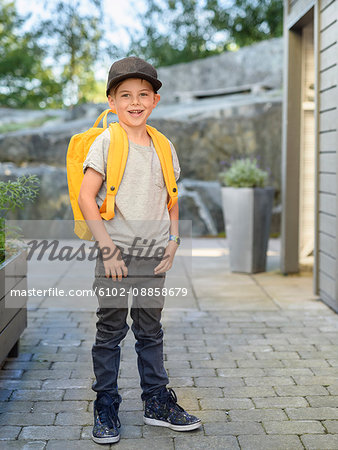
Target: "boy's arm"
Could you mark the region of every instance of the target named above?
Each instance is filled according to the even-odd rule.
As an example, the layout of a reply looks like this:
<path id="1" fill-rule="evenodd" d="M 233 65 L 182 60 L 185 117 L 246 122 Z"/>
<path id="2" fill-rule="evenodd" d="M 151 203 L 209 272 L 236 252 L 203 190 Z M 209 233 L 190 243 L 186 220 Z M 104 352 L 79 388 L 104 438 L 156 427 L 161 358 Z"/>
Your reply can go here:
<path id="1" fill-rule="evenodd" d="M 85 220 L 100 248 L 107 247 L 114 249 L 115 246 L 105 227 L 96 202 L 96 197 L 102 185 L 102 175 L 90 167 L 88 167 L 83 178 L 78 199 L 78 203 Z"/>
<path id="2" fill-rule="evenodd" d="M 170 234 L 178 236 L 179 234 L 179 209 L 178 202 L 170 209 L 169 213 L 170 219 Z"/>
<path id="3" fill-rule="evenodd" d="M 168 271 L 172 266 L 174 258 L 178 245 L 174 240 L 170 240 L 167 245 L 165 252 L 161 261 L 154 269 L 154 273 L 157 274 Z M 170 221 L 170 234 L 178 235 L 179 213 L 179 208 L 177 202 L 169 211 Z"/>

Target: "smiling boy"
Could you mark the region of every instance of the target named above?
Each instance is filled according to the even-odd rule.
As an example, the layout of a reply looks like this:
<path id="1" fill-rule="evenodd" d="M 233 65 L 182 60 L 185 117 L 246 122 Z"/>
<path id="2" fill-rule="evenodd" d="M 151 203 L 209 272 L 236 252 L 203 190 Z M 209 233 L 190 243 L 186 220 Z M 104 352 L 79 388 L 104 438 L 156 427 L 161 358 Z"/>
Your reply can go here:
<path id="1" fill-rule="evenodd" d="M 97 294 L 99 305 L 96 313 L 98 318 L 96 338 L 92 349 L 93 365 L 96 379 L 92 386 L 97 395 L 94 405 L 94 423 L 92 438 L 97 443 L 114 443 L 120 439 L 118 411 L 122 399 L 118 391 L 117 381 L 120 361 L 120 343 L 127 334 L 129 327 L 126 321 L 128 313 L 128 292 L 133 287 L 133 302 L 130 312 L 133 321 L 132 330 L 136 339 L 135 349 L 138 356 L 137 362 L 144 405 L 144 419 L 145 424 L 168 427 L 177 431 L 189 431 L 197 428 L 202 424 L 198 418 L 189 414 L 178 404 L 174 391 L 166 386 L 169 382 L 163 362 L 163 332 L 160 320 L 165 298 L 163 291 L 166 273 L 172 266 L 175 254 L 180 242 L 178 235 L 178 203 L 168 210 L 168 194 L 162 171 L 162 167 L 151 138 L 147 131 L 146 121 L 161 98 L 157 92 L 162 85 L 153 66 L 138 57 L 128 57 L 114 63 L 109 72 L 106 92 L 110 108 L 116 111 L 120 125 L 127 134 L 129 146 L 127 162 L 115 200 L 115 215 L 113 219 L 103 222 L 99 210 L 107 192 L 106 177 L 108 151 L 110 143 L 109 129 L 102 133 L 93 143 L 83 164 L 84 176 L 78 200 L 80 208 L 99 246 L 93 286 Z M 177 180 L 181 171 L 174 145 L 169 141 L 172 154 L 172 169 Z M 113 286 L 118 294 L 110 298 L 107 293 Z M 110 256 L 104 258 L 103 251 Z"/>

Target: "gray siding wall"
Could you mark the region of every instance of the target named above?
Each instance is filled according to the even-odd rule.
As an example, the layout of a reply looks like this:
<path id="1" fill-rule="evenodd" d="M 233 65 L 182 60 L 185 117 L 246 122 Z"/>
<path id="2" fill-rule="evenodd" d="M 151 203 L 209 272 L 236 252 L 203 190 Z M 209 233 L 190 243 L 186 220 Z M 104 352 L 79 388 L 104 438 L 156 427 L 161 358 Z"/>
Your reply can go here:
<path id="1" fill-rule="evenodd" d="M 336 273 L 337 269 L 337 238 L 336 234 L 337 224 L 336 212 L 337 192 L 337 175 L 336 171 L 337 159 L 337 111 L 338 99 L 337 76 L 338 53 L 337 38 L 338 34 L 337 17 L 338 0 L 321 0 L 319 14 L 319 103 L 318 107 L 319 117 L 318 130 L 319 134 L 318 163 L 318 187 L 319 193 L 318 212 L 319 216 L 318 225 L 318 275 L 319 295 L 323 300 L 337 310 L 338 306 L 337 299 Z"/>
<path id="2" fill-rule="evenodd" d="M 318 55 L 314 55 L 318 62 L 317 86 L 318 102 L 316 106 L 318 119 L 317 126 L 317 188 L 318 192 L 317 201 L 317 228 L 316 251 L 317 256 L 316 263 L 316 292 L 324 301 L 338 312 L 338 278 L 337 199 L 337 190 L 338 180 L 337 176 L 338 118 L 338 33 L 338 0 L 285 0 L 286 27 L 291 28 L 298 23 L 298 30 L 302 25 L 302 19 L 312 6 L 316 5 L 315 11 L 319 15 L 314 19 L 318 25 L 318 47 Z"/>

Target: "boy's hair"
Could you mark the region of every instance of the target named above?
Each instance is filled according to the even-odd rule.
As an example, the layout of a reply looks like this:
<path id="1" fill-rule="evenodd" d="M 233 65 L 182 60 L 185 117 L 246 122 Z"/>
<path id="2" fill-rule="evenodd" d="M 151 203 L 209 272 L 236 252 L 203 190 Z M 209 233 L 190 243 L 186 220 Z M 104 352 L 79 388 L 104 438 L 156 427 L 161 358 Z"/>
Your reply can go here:
<path id="1" fill-rule="evenodd" d="M 109 94 L 112 98 L 113 97 L 115 96 L 118 89 L 125 80 L 123 80 L 119 82 L 112 87 L 110 89 L 107 95 L 108 96 Z M 156 92 L 153 86 L 152 87 L 155 95 L 156 93 L 157 95 L 157 90 Z M 136 77 L 134 78 L 138 78 L 142 79 L 144 78 Z"/>
<path id="2" fill-rule="evenodd" d="M 138 57 L 130 56 L 132 57 L 127 57 L 113 63 L 109 71 L 106 89 L 106 96 L 110 95 L 111 90 L 115 85 L 124 80 L 130 78 L 139 78 L 144 79 L 150 83 L 153 87 L 155 94 L 162 85 L 161 81 L 157 77 L 157 72 L 155 68 L 144 60 Z M 114 89 L 114 94 L 116 91 Z"/>

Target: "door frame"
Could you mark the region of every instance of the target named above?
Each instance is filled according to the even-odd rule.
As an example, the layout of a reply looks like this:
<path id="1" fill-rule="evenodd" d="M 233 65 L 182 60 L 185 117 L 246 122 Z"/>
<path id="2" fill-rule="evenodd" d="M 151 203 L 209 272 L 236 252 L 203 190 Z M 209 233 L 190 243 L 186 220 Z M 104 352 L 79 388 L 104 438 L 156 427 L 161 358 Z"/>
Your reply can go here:
<path id="1" fill-rule="evenodd" d="M 318 5 L 315 1 L 294 24 L 289 24 L 287 13 L 284 17 L 284 75 L 283 107 L 282 118 L 283 122 L 282 149 L 282 184 L 281 191 L 282 205 L 281 228 L 281 256 L 280 269 L 283 274 L 299 272 L 299 218 L 300 194 L 299 190 L 301 130 L 302 83 L 302 27 L 313 20 L 314 34 L 314 69 L 315 75 L 314 140 L 315 163 L 314 187 L 315 191 L 314 212 L 314 255 L 313 284 L 314 294 L 318 293 L 318 150 L 319 146 L 318 131 L 318 85 L 319 77 L 318 72 L 319 68 L 318 59 Z"/>

